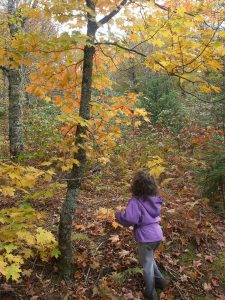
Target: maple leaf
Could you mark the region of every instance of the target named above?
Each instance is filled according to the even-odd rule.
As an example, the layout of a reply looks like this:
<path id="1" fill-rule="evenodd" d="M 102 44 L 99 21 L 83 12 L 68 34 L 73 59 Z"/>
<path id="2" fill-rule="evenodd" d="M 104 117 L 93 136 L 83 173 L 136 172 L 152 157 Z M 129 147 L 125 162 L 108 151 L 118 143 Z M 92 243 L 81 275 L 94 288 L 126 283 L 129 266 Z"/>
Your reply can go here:
<path id="1" fill-rule="evenodd" d="M 7 186 L 2 188 L 1 187 L 0 192 L 2 192 L 3 196 L 12 196 L 10 197 L 14 196 L 15 190 L 14 188 Z"/>
<path id="2" fill-rule="evenodd" d="M 2 260 L 2 256 L 0 256 L 0 273 L 4 275 L 6 275 L 7 267 L 7 263 L 6 262 Z"/>
<path id="3" fill-rule="evenodd" d="M 212 278 L 212 282 L 211 280 L 213 286 L 216 287 L 220 286 L 219 285 L 218 279 Z"/>
<path id="4" fill-rule="evenodd" d="M 151 167 L 150 174 L 158 178 L 165 170 L 165 167 L 161 166 L 156 166 L 152 168 Z"/>
<path id="5" fill-rule="evenodd" d="M 58 248 L 54 248 L 51 252 L 51 257 L 59 258 L 57 257 L 59 257 L 61 253 L 59 249 Z"/>
<path id="6" fill-rule="evenodd" d="M 138 127 L 142 124 L 141 121 L 135 121 L 134 124 L 135 127 Z"/>
<path id="7" fill-rule="evenodd" d="M 211 262 L 212 264 L 215 259 L 215 257 L 211 255 L 205 255 L 205 260 Z"/>
<path id="8" fill-rule="evenodd" d="M 32 269 L 26 269 L 28 270 L 23 270 L 22 272 L 22 276 L 23 275 L 27 277 L 30 277 L 33 271 Z"/>
<path id="9" fill-rule="evenodd" d="M 122 258 L 130 254 L 130 252 L 126 250 L 122 250 L 119 252 L 119 256 Z"/>
<path id="10" fill-rule="evenodd" d="M 4 246 L 5 249 L 7 253 L 11 253 L 13 250 L 17 249 L 17 246 L 11 243 L 9 244 Z"/>
<path id="11" fill-rule="evenodd" d="M 188 282 L 188 276 L 184 274 L 184 275 L 181 276 L 180 279 L 182 282 Z"/>
<path id="12" fill-rule="evenodd" d="M 197 268 L 201 266 L 202 264 L 203 263 L 199 260 L 194 260 L 193 263 L 193 267 Z"/>
<path id="13" fill-rule="evenodd" d="M 22 257 L 18 255 L 12 255 L 11 253 L 7 253 L 5 256 L 6 259 L 10 262 L 14 262 L 18 264 L 22 264 L 24 261 Z"/>
<path id="14" fill-rule="evenodd" d="M 119 227 L 121 227 L 122 229 L 123 226 L 117 222 L 115 220 L 114 222 L 113 220 L 112 225 L 115 229 Z"/>
<path id="15" fill-rule="evenodd" d="M 12 264 L 8 266 L 7 265 L 6 271 L 6 275 L 5 273 L 6 279 L 10 279 L 11 276 L 12 280 L 13 280 L 17 281 L 20 278 L 22 270 L 21 270 L 19 265 L 16 263 L 14 263 Z"/>
<path id="16" fill-rule="evenodd" d="M 208 291 L 212 290 L 212 287 L 210 283 L 206 283 L 206 281 L 203 285 L 204 290 L 208 292 Z"/>
<path id="17" fill-rule="evenodd" d="M 35 240 L 33 235 L 30 232 L 26 231 L 21 231 L 17 232 L 17 234 L 18 238 L 23 240 L 27 242 L 29 246 L 30 245 L 34 245 L 35 244 Z"/>
<path id="18" fill-rule="evenodd" d="M 32 250 L 28 248 L 24 248 L 26 249 L 21 249 L 23 250 L 19 253 L 23 254 L 23 257 L 26 259 L 34 256 L 34 254 Z"/>
<path id="19" fill-rule="evenodd" d="M 116 243 L 120 240 L 119 235 L 110 235 L 112 236 L 108 239 L 113 243 Z"/>
<path id="20" fill-rule="evenodd" d="M 76 224 L 73 226 L 77 229 L 82 231 L 85 230 L 85 226 L 82 224 Z"/>
<path id="21" fill-rule="evenodd" d="M 55 238 L 52 233 L 40 227 L 37 229 L 37 233 L 35 237 L 36 237 L 37 244 L 44 244 L 53 243 L 51 242 L 55 243 L 56 242 Z"/>

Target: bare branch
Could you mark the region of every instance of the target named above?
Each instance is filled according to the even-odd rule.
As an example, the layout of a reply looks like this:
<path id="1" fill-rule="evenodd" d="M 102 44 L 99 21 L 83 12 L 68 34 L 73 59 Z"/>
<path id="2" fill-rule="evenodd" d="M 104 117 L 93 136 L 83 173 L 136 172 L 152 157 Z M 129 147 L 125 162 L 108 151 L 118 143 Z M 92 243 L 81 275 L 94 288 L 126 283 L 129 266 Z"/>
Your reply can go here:
<path id="1" fill-rule="evenodd" d="M 147 57 L 147 55 L 143 53 L 138 51 L 131 48 L 128 48 L 116 43 L 112 42 L 96 42 L 95 45 L 107 45 L 114 46 L 127 51 L 130 52 L 135 53 L 143 57 Z"/>

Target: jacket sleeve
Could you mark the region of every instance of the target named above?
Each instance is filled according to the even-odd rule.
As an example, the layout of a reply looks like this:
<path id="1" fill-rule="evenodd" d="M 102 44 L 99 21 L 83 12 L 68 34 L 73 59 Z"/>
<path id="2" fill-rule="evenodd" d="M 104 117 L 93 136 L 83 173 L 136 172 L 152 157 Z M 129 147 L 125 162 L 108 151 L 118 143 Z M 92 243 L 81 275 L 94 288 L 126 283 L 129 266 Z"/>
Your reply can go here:
<path id="1" fill-rule="evenodd" d="M 140 209 L 137 203 L 137 202 L 132 199 L 131 199 L 128 204 L 124 212 L 122 211 L 117 212 L 115 216 L 117 222 L 125 227 L 128 227 L 140 223 L 141 215 Z"/>

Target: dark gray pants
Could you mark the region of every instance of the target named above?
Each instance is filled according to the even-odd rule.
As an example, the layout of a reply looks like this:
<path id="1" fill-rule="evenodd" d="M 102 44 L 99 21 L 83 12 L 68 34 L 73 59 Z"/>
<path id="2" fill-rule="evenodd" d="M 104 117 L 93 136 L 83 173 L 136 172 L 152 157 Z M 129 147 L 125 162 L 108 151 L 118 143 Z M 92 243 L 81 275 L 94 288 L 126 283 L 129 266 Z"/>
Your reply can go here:
<path id="1" fill-rule="evenodd" d="M 155 288 L 155 283 L 156 283 L 160 284 L 164 282 L 164 279 L 154 259 L 154 252 L 157 248 L 159 246 L 160 242 L 155 242 L 151 243 L 139 243 L 138 246 L 139 261 L 143 268 L 144 274 L 145 286 L 146 284 L 145 294 L 146 298 L 150 300 L 158 300 L 158 297 Z"/>

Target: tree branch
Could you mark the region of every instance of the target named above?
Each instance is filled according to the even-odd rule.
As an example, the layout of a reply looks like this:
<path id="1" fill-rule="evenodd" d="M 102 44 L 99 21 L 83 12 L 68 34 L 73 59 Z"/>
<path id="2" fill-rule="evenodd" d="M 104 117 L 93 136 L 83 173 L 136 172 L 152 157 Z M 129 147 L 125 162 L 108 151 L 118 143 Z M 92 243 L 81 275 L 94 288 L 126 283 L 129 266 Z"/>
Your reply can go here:
<path id="1" fill-rule="evenodd" d="M 154 0 L 154 4 L 161 9 L 167 12 L 171 12 L 171 9 L 164 6 L 160 4 L 155 1 Z M 189 16 L 193 17 L 196 15 L 186 12 L 184 13 Z M 175 13 L 177 11 L 175 8 Z"/>
<path id="2" fill-rule="evenodd" d="M 7 73 L 9 69 L 5 66 L 0 66 L 0 70 L 4 71 L 3 72 L 3 73 Z"/>
<path id="3" fill-rule="evenodd" d="M 135 53 L 143 57 L 147 57 L 147 55 L 132 48 L 128 48 L 113 42 L 96 42 L 95 45 L 107 45 L 114 46 L 127 51 L 130 52 Z"/>
<path id="4" fill-rule="evenodd" d="M 129 0 L 122 0 L 120 4 L 118 5 L 116 9 L 115 9 L 107 15 L 97 22 L 97 23 L 99 27 L 105 24 L 111 20 L 115 15 L 119 13 L 119 12 L 125 5 L 128 1 Z"/>
<path id="5" fill-rule="evenodd" d="M 204 45 L 203 49 L 192 59 L 188 62 L 182 65 L 183 66 L 179 66 L 177 67 L 181 67 L 183 68 L 191 64 L 195 61 L 200 57 L 202 56 L 202 55 L 209 46 L 212 41 L 214 38 L 218 30 L 222 23 L 220 23 L 214 31 L 211 37 L 208 42 Z"/>

